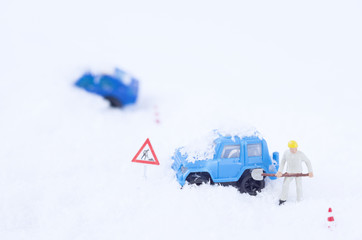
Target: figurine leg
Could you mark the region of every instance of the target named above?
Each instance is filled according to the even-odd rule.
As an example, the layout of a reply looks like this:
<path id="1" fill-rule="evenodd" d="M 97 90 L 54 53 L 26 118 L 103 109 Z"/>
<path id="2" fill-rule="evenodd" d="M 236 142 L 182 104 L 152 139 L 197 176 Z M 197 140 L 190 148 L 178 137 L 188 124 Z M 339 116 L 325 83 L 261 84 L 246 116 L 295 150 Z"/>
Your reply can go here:
<path id="1" fill-rule="evenodd" d="M 297 197 L 297 201 L 301 201 L 303 197 L 302 184 L 302 179 L 301 177 L 297 177 L 295 178 L 296 182 Z"/>
<path id="2" fill-rule="evenodd" d="M 290 182 L 295 178 L 292 177 L 285 177 L 284 180 L 282 190 L 281 197 L 280 195 L 280 200 L 285 201 L 287 200 L 289 191 L 289 186 Z"/>

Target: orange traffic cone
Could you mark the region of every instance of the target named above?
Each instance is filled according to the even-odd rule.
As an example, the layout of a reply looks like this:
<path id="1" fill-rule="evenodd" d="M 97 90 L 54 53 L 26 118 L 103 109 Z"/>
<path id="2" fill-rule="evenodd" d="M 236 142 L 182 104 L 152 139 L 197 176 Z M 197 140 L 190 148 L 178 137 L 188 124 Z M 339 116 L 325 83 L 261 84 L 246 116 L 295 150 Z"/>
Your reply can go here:
<path id="1" fill-rule="evenodd" d="M 328 227 L 329 229 L 333 229 L 335 227 L 334 218 L 332 215 L 332 208 L 329 208 L 328 213 L 328 217 L 327 219 L 328 223 Z"/>

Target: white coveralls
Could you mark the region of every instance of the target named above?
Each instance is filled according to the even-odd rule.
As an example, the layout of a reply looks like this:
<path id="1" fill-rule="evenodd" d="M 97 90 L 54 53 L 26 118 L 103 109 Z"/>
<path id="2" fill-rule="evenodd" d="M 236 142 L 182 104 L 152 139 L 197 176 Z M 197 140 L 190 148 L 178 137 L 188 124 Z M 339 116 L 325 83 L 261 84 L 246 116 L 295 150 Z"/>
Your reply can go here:
<path id="1" fill-rule="evenodd" d="M 289 173 L 302 173 L 302 163 L 303 161 L 306 165 L 309 173 L 313 172 L 311 164 L 309 160 L 302 151 L 298 151 L 295 153 L 291 153 L 290 150 L 286 150 L 288 151 L 285 151 L 279 167 L 279 172 L 283 172 L 284 167 L 286 162 L 287 163 L 287 167 L 286 172 Z M 296 181 L 297 198 L 297 202 L 298 201 L 302 200 L 303 195 L 302 190 L 302 178 L 300 177 L 285 177 L 284 179 L 282 191 L 280 198 L 280 200 L 285 201 L 287 200 L 289 189 L 289 185 L 293 179 Z"/>

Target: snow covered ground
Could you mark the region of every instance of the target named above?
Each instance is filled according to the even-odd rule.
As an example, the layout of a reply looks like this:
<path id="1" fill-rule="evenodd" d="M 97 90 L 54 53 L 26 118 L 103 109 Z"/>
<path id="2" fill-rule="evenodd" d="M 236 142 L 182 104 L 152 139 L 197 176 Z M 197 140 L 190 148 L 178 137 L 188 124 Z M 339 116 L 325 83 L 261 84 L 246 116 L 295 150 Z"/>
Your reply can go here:
<path id="1" fill-rule="evenodd" d="M 110 1 L 55 1 L 35 0 L 31 1 L 1 1 L 0 9 L 0 239 L 186 239 L 280 239 L 292 236 L 296 239 L 361 239 L 362 194 L 360 181 L 362 135 L 360 123 L 362 119 L 361 68 L 362 63 L 361 2 L 309 0 L 300 2 L 280 1 L 163 1 Z M 265 189 L 256 197 L 240 194 L 235 188 L 205 185 L 199 187 L 187 186 L 181 190 L 171 169 L 171 157 L 175 149 L 216 128 L 229 127 L 235 129 L 246 124 L 254 125 L 268 141 L 270 151 L 284 151 L 289 140 L 296 139 L 301 149 L 312 161 L 315 177 L 304 179 L 305 200 L 297 204 L 293 185 L 288 203 L 282 207 L 277 206 L 282 180 L 267 182 Z M 110 109 L 103 99 L 75 88 L 72 84 L 85 70 L 111 72 L 116 65 L 130 72 L 141 80 L 139 104 L 120 110 Z M 161 166 L 148 166 L 145 180 L 144 165 L 130 162 L 146 139 L 150 138 Z M 333 209 L 336 225 L 334 231 L 327 230 L 328 207 Z M 155 111 L 159 112 L 160 125 L 155 123 Z"/>

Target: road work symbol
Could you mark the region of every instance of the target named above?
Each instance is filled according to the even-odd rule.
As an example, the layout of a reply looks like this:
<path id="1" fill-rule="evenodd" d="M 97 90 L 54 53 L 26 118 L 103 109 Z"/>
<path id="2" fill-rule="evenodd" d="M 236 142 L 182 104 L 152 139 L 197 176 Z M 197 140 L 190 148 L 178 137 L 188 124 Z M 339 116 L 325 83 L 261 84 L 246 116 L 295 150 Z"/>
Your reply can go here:
<path id="1" fill-rule="evenodd" d="M 154 151 L 149 139 L 147 138 L 145 142 L 135 156 L 132 161 L 133 162 L 135 162 L 149 164 L 159 165 L 159 162 Z"/>
<path id="2" fill-rule="evenodd" d="M 149 158 L 148 153 L 150 149 L 146 149 L 148 150 L 143 150 L 143 154 L 141 158 L 141 160 L 152 161 L 154 161 L 153 158 Z"/>

